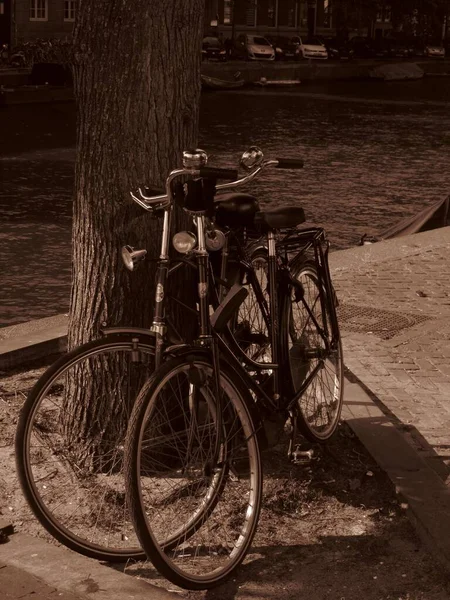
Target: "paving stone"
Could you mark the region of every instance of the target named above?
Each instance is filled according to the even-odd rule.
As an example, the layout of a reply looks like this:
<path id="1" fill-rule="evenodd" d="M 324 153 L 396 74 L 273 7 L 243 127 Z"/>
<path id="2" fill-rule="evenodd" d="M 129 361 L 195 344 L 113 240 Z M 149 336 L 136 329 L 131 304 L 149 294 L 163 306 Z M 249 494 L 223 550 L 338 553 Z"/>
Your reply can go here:
<path id="1" fill-rule="evenodd" d="M 450 388 L 450 227 L 375 245 L 350 253 L 335 253 L 330 256 L 334 284 L 343 303 L 366 308 L 375 307 L 389 315 L 388 323 L 394 328 L 401 323 L 404 315 L 417 315 L 427 319 L 397 331 L 387 340 L 375 335 L 376 331 L 370 335 L 356 330 L 351 320 L 341 322 L 345 361 L 347 366 L 401 423 L 413 424 L 432 446 L 436 439 L 434 430 L 448 424 Z M 450 427 L 443 437 L 450 448 Z"/>

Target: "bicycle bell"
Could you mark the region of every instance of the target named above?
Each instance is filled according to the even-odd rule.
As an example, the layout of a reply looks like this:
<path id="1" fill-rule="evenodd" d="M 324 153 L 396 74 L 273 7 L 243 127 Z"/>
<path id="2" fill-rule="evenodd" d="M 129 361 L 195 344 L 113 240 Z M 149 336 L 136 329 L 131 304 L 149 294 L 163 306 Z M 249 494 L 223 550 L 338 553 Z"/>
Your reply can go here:
<path id="1" fill-rule="evenodd" d="M 207 154 L 204 150 L 200 149 L 192 149 L 183 151 L 183 167 L 188 168 L 197 169 L 207 164 L 208 158 Z"/>
<path id="2" fill-rule="evenodd" d="M 262 151 L 256 146 L 252 146 L 242 154 L 240 161 L 240 165 L 244 170 L 249 171 L 256 167 L 261 165 L 264 159 L 264 155 Z"/>
<path id="3" fill-rule="evenodd" d="M 226 239 L 224 233 L 220 230 L 214 228 L 210 230 L 207 230 L 205 234 L 205 240 L 206 248 L 210 251 L 216 251 L 220 250 L 224 247 Z"/>

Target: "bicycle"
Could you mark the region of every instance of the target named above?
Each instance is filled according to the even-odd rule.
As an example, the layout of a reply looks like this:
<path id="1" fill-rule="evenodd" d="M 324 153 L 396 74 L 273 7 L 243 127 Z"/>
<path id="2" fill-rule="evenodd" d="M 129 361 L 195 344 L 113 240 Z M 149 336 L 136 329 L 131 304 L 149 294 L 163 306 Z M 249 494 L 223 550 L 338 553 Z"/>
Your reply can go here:
<path id="1" fill-rule="evenodd" d="M 292 427 L 288 458 L 295 459 L 297 427 L 310 439 L 323 442 L 330 438 L 338 425 L 343 401 L 343 357 L 336 312 L 336 299 L 328 265 L 329 246 L 323 228 L 297 228 L 306 220 L 300 207 L 286 207 L 265 212 L 248 210 L 231 212 L 227 217 L 244 223 L 258 236 L 265 235 L 268 242 L 261 242 L 253 255 L 253 263 L 263 263 L 264 278 L 256 277 L 252 261 L 239 263 L 243 273 L 234 294 L 230 291 L 219 309 L 209 317 L 207 294 L 200 293 L 208 288 L 208 255 L 205 251 L 206 218 L 225 226 L 218 209 L 212 215 L 210 197 L 200 193 L 208 177 L 199 170 L 194 174 L 182 169 L 172 171 L 168 178 L 196 177 L 199 192 L 186 208 L 197 220 L 198 240 L 193 250 L 204 267 L 199 270 L 199 293 L 200 335 L 193 345 L 181 347 L 177 356 L 164 361 L 144 385 L 134 405 L 126 435 L 125 454 L 126 493 L 136 533 L 148 557 L 159 572 L 178 586 L 190 589 L 208 589 L 229 577 L 246 556 L 257 527 L 262 497 L 261 448 L 268 445 L 265 423 L 273 417 L 283 425 L 288 418 Z M 227 327 L 248 299 L 250 287 L 270 341 L 270 357 L 263 355 L 258 362 L 230 342 L 226 335 Z M 299 168 L 303 161 L 292 159 L 265 160 L 259 148 L 253 147 L 244 156 L 242 165 L 250 171 L 248 175 L 225 185 L 228 189 L 248 183 L 266 167 Z M 236 202 L 244 196 L 249 204 L 252 196 L 235 194 Z M 148 205 L 159 200 L 147 197 Z M 170 202 L 181 202 L 171 197 Z M 220 208 L 220 195 L 216 200 Z"/>
<path id="2" fill-rule="evenodd" d="M 151 373 L 170 353 L 170 348 L 183 342 L 176 323 L 166 317 L 169 295 L 164 288 L 173 275 L 184 268 L 191 278 L 198 265 L 184 253 L 171 261 L 169 256 L 172 206 L 167 200 L 172 191 L 168 180 L 166 192 L 158 192 L 158 201 L 146 205 L 148 190 L 141 189 L 130 194 L 136 202 L 163 222 L 160 253 L 155 284 L 155 310 L 151 329 L 128 327 L 105 327 L 101 329 L 101 337 L 75 348 L 60 358 L 43 373 L 30 392 L 19 416 L 15 444 L 17 472 L 24 495 L 35 517 L 54 538 L 74 551 L 102 561 L 117 562 L 146 557 L 135 534 L 127 509 L 122 469 L 124 436 L 134 401 L 141 387 Z M 230 270 L 230 249 L 236 244 L 243 255 L 245 242 L 231 224 L 225 233 L 211 228 L 206 232 L 208 247 L 219 256 L 215 277 L 218 288 L 210 302 L 217 307 L 231 285 L 226 280 Z M 122 249 L 124 264 L 133 270 L 147 253 L 127 246 Z M 197 319 L 197 309 L 175 296 L 171 298 L 183 311 L 184 320 Z M 203 174 L 236 178 L 236 170 L 215 170 L 203 166 Z M 186 172 L 191 173 L 196 159 L 185 153 Z M 223 220 L 233 207 L 232 201 L 222 203 Z M 234 327 L 235 349 L 245 344 Z M 177 237 L 180 245 L 192 243 L 192 235 Z M 247 206 L 245 199 L 241 205 L 254 212 L 259 208 L 254 200 Z M 253 348 L 259 347 L 246 329 L 247 354 L 250 339 Z M 226 183 L 216 186 L 225 190 Z M 231 277 L 237 278 L 236 267 Z M 83 410 L 86 405 L 90 407 L 89 413 Z M 72 423 L 78 424 L 74 433 Z"/>

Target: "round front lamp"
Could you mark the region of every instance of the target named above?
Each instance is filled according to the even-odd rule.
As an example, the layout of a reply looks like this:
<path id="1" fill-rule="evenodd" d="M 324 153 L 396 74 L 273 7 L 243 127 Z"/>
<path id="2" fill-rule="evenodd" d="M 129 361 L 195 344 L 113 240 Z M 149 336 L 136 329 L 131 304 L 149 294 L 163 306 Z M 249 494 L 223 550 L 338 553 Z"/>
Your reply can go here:
<path id="1" fill-rule="evenodd" d="M 194 249 L 197 243 L 197 238 L 193 233 L 186 231 L 176 233 L 173 237 L 172 242 L 174 247 L 177 252 L 184 254 L 188 253 Z"/>

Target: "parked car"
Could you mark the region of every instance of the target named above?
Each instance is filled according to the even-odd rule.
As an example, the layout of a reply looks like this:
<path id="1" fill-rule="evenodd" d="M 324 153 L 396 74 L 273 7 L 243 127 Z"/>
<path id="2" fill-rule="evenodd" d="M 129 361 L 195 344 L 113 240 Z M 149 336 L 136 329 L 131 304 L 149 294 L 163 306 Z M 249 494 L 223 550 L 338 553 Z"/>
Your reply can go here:
<path id="1" fill-rule="evenodd" d="M 351 38 L 347 44 L 348 48 L 352 50 L 355 58 L 375 58 L 376 52 L 374 45 L 371 39 L 361 36 L 356 36 Z"/>
<path id="2" fill-rule="evenodd" d="M 324 60 L 328 59 L 328 53 L 325 45 L 321 42 L 319 38 L 315 37 L 307 38 L 309 37 L 303 37 L 295 36 L 291 39 L 298 40 L 298 51 L 297 53 L 299 58 L 310 59 L 320 59 Z"/>
<path id="3" fill-rule="evenodd" d="M 413 52 L 412 56 L 417 57 L 424 57 L 425 55 L 425 45 L 423 41 L 419 40 L 414 40 L 411 44 Z"/>
<path id="4" fill-rule="evenodd" d="M 391 46 L 391 56 L 401 58 L 410 58 L 414 56 L 414 49 L 412 45 L 406 42 L 398 41 L 394 40 Z"/>
<path id="5" fill-rule="evenodd" d="M 329 59 L 340 60 L 351 60 L 354 56 L 354 52 L 352 48 L 344 41 L 338 39 L 334 37 L 317 37 L 323 44 L 327 50 Z"/>
<path id="6" fill-rule="evenodd" d="M 284 60 L 286 59 L 284 51 L 280 44 L 280 40 L 279 38 L 275 38 L 271 36 L 266 36 L 267 42 L 268 40 L 274 50 L 275 54 L 275 60 Z"/>
<path id="7" fill-rule="evenodd" d="M 216 37 L 211 36 L 203 37 L 202 46 L 202 60 L 212 60 L 223 61 L 227 58 L 225 49 L 222 42 Z"/>
<path id="8" fill-rule="evenodd" d="M 438 58 L 445 58 L 445 48 L 439 43 L 430 43 L 425 45 L 425 49 L 424 52 L 425 56 L 429 57 Z"/>
<path id="9" fill-rule="evenodd" d="M 280 37 L 276 38 L 275 43 L 277 49 L 276 52 L 279 52 L 281 60 L 297 60 L 299 57 L 299 40 L 298 36 L 290 37 Z"/>
<path id="10" fill-rule="evenodd" d="M 374 39 L 368 38 L 367 42 L 369 46 L 372 50 L 374 58 L 383 59 L 388 59 L 392 57 L 395 44 L 395 41 L 383 37 L 378 39 Z"/>
<path id="11" fill-rule="evenodd" d="M 256 35 L 249 35 L 241 34 L 237 39 L 233 53 L 234 57 L 252 60 L 275 60 L 275 51 L 269 41 L 264 37 Z"/>

